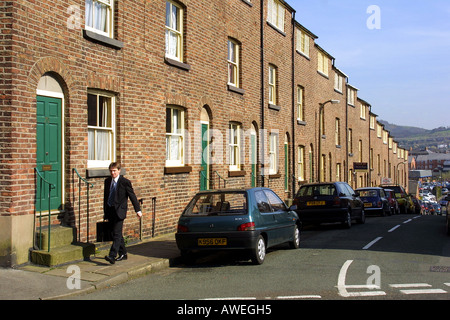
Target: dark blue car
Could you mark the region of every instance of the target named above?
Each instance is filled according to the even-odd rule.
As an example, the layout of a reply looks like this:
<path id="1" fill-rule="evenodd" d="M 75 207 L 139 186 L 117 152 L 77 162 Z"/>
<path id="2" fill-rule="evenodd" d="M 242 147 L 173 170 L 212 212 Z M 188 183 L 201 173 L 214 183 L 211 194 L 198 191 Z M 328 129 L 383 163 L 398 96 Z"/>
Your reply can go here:
<path id="1" fill-rule="evenodd" d="M 300 244 L 300 232 L 301 226 L 294 207 L 290 208 L 281 200 L 275 192 L 267 188 L 252 188 L 250 189 L 237 189 L 206 191 L 197 193 L 186 207 L 179 219 L 176 237 L 176 243 L 183 257 L 188 257 L 192 252 L 214 250 L 247 250 L 250 257 L 255 264 L 263 264 L 267 248 L 283 243 L 289 243 L 292 248 L 298 248 Z"/>

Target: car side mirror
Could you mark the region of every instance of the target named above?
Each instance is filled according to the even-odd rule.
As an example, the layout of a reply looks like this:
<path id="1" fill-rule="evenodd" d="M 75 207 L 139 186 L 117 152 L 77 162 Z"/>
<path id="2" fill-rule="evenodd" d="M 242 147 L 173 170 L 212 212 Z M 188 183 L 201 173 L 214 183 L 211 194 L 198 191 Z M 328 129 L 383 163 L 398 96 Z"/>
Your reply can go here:
<path id="1" fill-rule="evenodd" d="M 356 197 L 360 197 L 360 195 L 359 191 L 355 191 L 354 197 L 355 196 Z"/>
<path id="2" fill-rule="evenodd" d="M 297 209 L 297 205 L 293 205 L 289 207 L 289 210 L 292 211 L 296 211 Z"/>

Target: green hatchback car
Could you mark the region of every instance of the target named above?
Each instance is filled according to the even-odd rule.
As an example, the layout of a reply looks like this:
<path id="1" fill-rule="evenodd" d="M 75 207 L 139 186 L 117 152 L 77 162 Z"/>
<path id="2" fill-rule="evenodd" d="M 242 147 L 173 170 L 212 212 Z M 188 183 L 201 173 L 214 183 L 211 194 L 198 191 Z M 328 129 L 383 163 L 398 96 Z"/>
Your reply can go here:
<path id="1" fill-rule="evenodd" d="M 278 196 L 275 192 L 267 188 L 253 188 L 249 189 L 232 189 L 198 192 L 186 207 L 179 219 L 176 237 L 176 242 L 183 258 L 189 257 L 191 253 L 199 251 L 218 250 L 246 250 L 254 264 L 262 264 L 265 259 L 267 248 L 284 243 L 289 243 L 292 248 L 300 248 L 300 235 L 301 225 L 294 207 L 289 208 Z"/>

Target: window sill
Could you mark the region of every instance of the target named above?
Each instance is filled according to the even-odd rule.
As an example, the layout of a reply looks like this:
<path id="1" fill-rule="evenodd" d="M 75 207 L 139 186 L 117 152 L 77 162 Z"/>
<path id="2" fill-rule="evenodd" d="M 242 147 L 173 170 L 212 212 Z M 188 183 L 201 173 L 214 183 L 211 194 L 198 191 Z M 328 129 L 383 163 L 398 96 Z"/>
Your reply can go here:
<path id="1" fill-rule="evenodd" d="M 276 105 L 272 104 L 269 103 L 268 108 L 276 111 L 280 111 L 281 109 L 281 107 Z"/>
<path id="2" fill-rule="evenodd" d="M 296 50 L 297 53 L 305 58 L 310 61 L 311 60 L 309 56 L 297 49 Z"/>
<path id="3" fill-rule="evenodd" d="M 317 73 L 323 77 L 329 80 L 329 76 L 321 71 L 318 70 Z"/>
<path id="4" fill-rule="evenodd" d="M 297 124 L 299 125 L 306 126 L 307 123 L 305 123 L 307 122 L 299 119 L 297 119 Z"/>
<path id="5" fill-rule="evenodd" d="M 279 173 L 275 173 L 277 174 L 269 174 L 269 179 L 276 179 L 281 178 L 281 174 Z"/>
<path id="6" fill-rule="evenodd" d="M 86 178 L 103 178 L 108 177 L 110 176 L 110 172 L 108 168 L 90 168 L 86 169 Z M 120 171 L 122 171 L 120 173 L 123 177 L 126 173 L 126 169 L 122 167 Z"/>
<path id="7" fill-rule="evenodd" d="M 192 172 L 192 167 L 190 166 L 182 166 L 180 167 L 165 167 L 164 170 L 164 174 L 179 174 L 188 173 Z"/>
<path id="8" fill-rule="evenodd" d="M 237 171 L 228 171 L 228 177 L 242 177 L 246 175 L 246 171 L 244 170 L 239 170 Z"/>
<path id="9" fill-rule="evenodd" d="M 277 32 L 286 37 L 286 33 L 280 29 L 275 25 L 272 23 L 268 21 L 267 20 L 267 24 L 277 31 Z"/>
<path id="10" fill-rule="evenodd" d="M 166 64 L 176 67 L 182 70 L 189 71 L 190 71 L 191 67 L 190 65 L 173 59 L 166 57 L 165 56 L 165 60 Z"/>
<path id="11" fill-rule="evenodd" d="M 122 49 L 124 47 L 124 43 L 121 41 L 111 38 L 105 36 L 89 30 L 83 29 L 83 37 L 86 39 L 95 43 L 98 43 L 112 48 L 118 50 Z"/>
<path id="12" fill-rule="evenodd" d="M 230 91 L 238 94 L 243 95 L 245 94 L 245 90 L 234 86 L 229 84 L 227 86 L 228 91 Z"/>

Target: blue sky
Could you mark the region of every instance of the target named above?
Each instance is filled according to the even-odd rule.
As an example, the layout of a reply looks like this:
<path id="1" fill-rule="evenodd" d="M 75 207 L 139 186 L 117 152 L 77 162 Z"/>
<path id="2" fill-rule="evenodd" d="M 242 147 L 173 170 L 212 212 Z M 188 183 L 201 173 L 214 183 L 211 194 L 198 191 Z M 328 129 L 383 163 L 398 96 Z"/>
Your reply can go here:
<path id="1" fill-rule="evenodd" d="M 336 59 L 336 66 L 349 76 L 349 83 L 359 89 L 358 96 L 372 105 L 372 111 L 382 119 L 394 124 L 415 126 L 431 129 L 441 126 L 450 126 L 450 1 L 446 0 L 411 1 L 401 0 L 286 0 L 296 11 L 296 20 L 320 38 L 315 41 Z M 367 12 L 370 5 L 376 5 L 380 10 L 379 29 L 369 29 L 366 22 L 373 17 L 374 12 Z"/>

